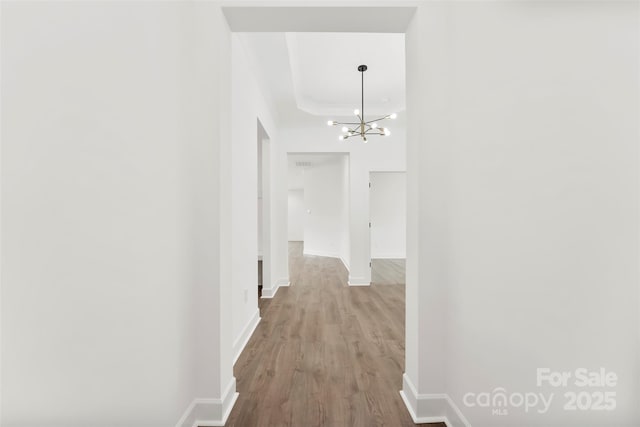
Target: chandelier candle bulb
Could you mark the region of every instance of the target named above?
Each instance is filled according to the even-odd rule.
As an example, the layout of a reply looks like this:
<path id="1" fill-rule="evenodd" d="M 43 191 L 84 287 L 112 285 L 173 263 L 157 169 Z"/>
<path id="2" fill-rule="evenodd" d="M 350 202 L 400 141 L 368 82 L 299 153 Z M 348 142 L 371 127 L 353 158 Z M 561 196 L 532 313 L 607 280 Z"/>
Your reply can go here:
<path id="1" fill-rule="evenodd" d="M 394 113 L 372 120 L 365 120 L 364 111 L 364 72 L 368 69 L 367 65 L 361 65 L 357 68 L 361 75 L 361 109 L 354 109 L 354 115 L 358 117 L 359 121 L 357 122 L 340 122 L 331 120 L 326 123 L 330 126 L 338 125 L 344 125 L 341 131 L 345 134 L 339 136 L 339 140 L 345 140 L 357 134 L 361 137 L 364 143 L 368 143 L 366 135 L 370 135 L 389 136 L 391 131 L 387 128 L 379 128 L 377 122 L 386 119 L 396 119 L 398 114 Z"/>

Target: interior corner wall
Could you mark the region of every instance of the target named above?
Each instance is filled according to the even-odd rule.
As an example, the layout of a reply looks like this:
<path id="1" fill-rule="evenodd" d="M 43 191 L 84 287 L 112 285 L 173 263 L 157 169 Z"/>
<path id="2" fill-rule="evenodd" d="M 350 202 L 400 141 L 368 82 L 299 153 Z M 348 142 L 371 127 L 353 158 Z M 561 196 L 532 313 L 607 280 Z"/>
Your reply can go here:
<path id="1" fill-rule="evenodd" d="M 2 215 L 2 384 L 2 407 L 0 423 L 4 426 L 82 426 L 100 424 L 114 426 L 174 426 L 195 398 L 221 399 L 221 382 L 232 379 L 232 365 L 224 365 L 225 336 L 221 265 L 221 139 L 225 134 L 226 96 L 220 84 L 225 82 L 229 60 L 226 56 L 227 30 L 219 6 L 181 3 L 90 3 L 2 2 L 2 152 L 1 177 Z"/>
<path id="2" fill-rule="evenodd" d="M 266 198 L 272 206 L 272 194 L 262 194 L 258 189 L 260 167 L 258 155 L 272 156 L 272 146 L 277 143 L 277 130 L 274 114 L 265 100 L 255 76 L 243 44 L 237 34 L 232 34 L 232 151 L 231 155 L 232 171 L 232 254 L 233 319 L 232 324 L 235 357 L 241 350 L 259 318 L 257 265 L 258 255 L 263 253 L 263 245 L 272 245 L 271 240 L 278 237 L 273 234 L 274 230 L 270 229 L 270 238 L 267 242 L 257 236 L 259 231 L 262 235 L 262 224 L 258 227 L 258 220 L 263 215 L 261 202 Z M 272 250 L 263 262 L 269 262 L 268 266 L 263 265 L 263 286 L 270 288 L 274 280 Z M 270 176 L 263 179 L 271 186 L 274 179 Z M 266 131 L 266 135 L 259 134 L 260 125 Z M 271 165 L 264 173 L 272 173 L 274 167 Z M 267 218 L 274 218 L 272 212 Z M 269 142 L 263 142 L 266 136 Z"/>
<path id="3" fill-rule="evenodd" d="M 348 196 L 348 164 L 346 155 L 339 155 L 328 161 L 317 164 L 305 170 L 304 179 L 304 204 L 307 212 L 304 223 L 304 253 L 308 255 L 326 256 L 342 259 L 347 267 L 349 262 L 348 248 L 345 244 L 349 235 L 349 228 L 348 203 L 344 203 Z"/>
<path id="4" fill-rule="evenodd" d="M 405 373 L 403 392 L 418 419 L 442 420 L 443 413 L 434 412 L 421 413 L 422 402 L 416 401 L 421 396 L 443 396 L 446 392 L 446 323 L 448 247 L 447 234 L 450 227 L 448 213 L 449 173 L 448 136 L 450 105 L 447 101 L 450 74 L 449 53 L 451 46 L 448 39 L 448 5 L 443 2 L 431 2 L 418 7 L 406 32 L 407 126 L 406 160 L 407 182 L 407 212 L 405 308 Z"/>
<path id="5" fill-rule="evenodd" d="M 640 426 L 637 397 L 640 393 L 638 341 L 638 194 L 638 98 L 639 12 L 637 2 L 456 2 L 420 5 L 407 38 L 408 62 L 409 108 L 418 117 L 430 118 L 420 123 L 410 119 L 408 153 L 409 227 L 417 227 L 417 237 L 408 236 L 407 273 L 407 372 L 424 404 L 429 393 L 448 395 L 473 426 L 558 425 L 577 427 L 603 425 Z M 516 393 L 535 393 L 554 396 L 548 411 L 507 404 L 505 416 L 494 415 L 492 407 L 480 407 L 475 399 L 478 393 L 494 393 L 501 387 L 508 397 Z M 594 392 L 615 392 L 615 410 L 565 410 L 569 392 L 590 394 Z M 616 373 L 616 386 L 594 388 L 577 386 L 576 369 Z M 539 367 L 570 374 L 567 386 L 552 387 L 546 382 L 536 384 Z M 446 373 L 440 383 L 435 369 Z M 439 362 L 438 353 L 445 355 L 446 363 Z M 420 321 L 410 327 L 410 316 Z M 417 415 L 444 415 L 425 411 Z"/>
<path id="6" fill-rule="evenodd" d="M 257 185 L 257 209 L 258 213 L 257 224 L 257 235 L 258 239 L 257 243 L 258 247 L 258 259 L 262 259 L 263 251 L 263 209 L 262 178 L 262 142 L 259 135 L 256 142 L 257 148 L 257 176 L 258 180 Z"/>
<path id="7" fill-rule="evenodd" d="M 406 257 L 406 172 L 371 172 L 370 177 L 370 184 L 371 258 L 402 259 Z"/>
<path id="8" fill-rule="evenodd" d="M 288 241 L 304 241 L 304 223 L 306 212 L 304 202 L 304 189 L 291 189 L 288 193 Z"/>
<path id="9" fill-rule="evenodd" d="M 350 155 L 345 155 L 340 158 L 342 172 L 341 193 L 341 205 L 343 208 L 341 214 L 341 223 L 342 227 L 340 245 L 339 249 L 340 257 L 345 267 L 349 270 L 350 268 L 350 244 L 351 246 L 349 222 L 351 217 L 350 210 L 350 200 L 351 196 L 350 185 Z"/>
<path id="10" fill-rule="evenodd" d="M 274 289 L 283 286 L 289 286 L 288 247 L 288 165 L 286 145 L 284 144 L 279 131 L 277 140 L 271 144 L 271 163 L 272 167 L 271 176 L 271 245 L 272 267 L 272 282 Z"/>
<path id="11" fill-rule="evenodd" d="M 263 206 L 262 197 L 259 197 L 257 201 L 257 210 L 258 214 L 257 227 L 258 238 L 257 247 L 257 255 L 259 260 L 261 260 L 263 255 L 263 225 L 262 227 L 263 219 Z"/>

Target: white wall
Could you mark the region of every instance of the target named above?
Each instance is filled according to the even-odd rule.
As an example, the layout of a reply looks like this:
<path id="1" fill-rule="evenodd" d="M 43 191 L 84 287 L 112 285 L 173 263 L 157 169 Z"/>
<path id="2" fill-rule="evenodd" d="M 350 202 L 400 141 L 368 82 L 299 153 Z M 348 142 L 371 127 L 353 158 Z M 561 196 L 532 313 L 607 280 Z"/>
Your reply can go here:
<path id="1" fill-rule="evenodd" d="M 232 34 L 232 153 L 232 232 L 234 236 L 232 243 L 232 265 L 233 307 L 232 314 L 234 349 L 234 356 L 238 356 L 259 319 L 259 313 L 257 299 L 257 255 L 265 255 L 263 262 L 263 288 L 270 289 L 274 283 L 271 250 L 272 230 L 268 227 L 269 234 L 267 239 L 262 239 L 265 228 L 262 219 L 269 225 L 273 216 L 272 211 L 265 212 L 262 208 L 270 209 L 272 195 L 263 185 L 270 189 L 271 185 L 271 146 L 277 143 L 277 129 L 274 115 L 269 105 L 265 101 L 254 75 L 242 41 L 237 34 Z M 267 163 L 263 162 L 259 156 L 265 156 Z M 286 240 L 286 235 L 279 237 Z"/>
<path id="2" fill-rule="evenodd" d="M 235 201 L 234 222 L 234 240 L 242 241 L 237 246 L 238 250 L 235 254 L 234 270 L 246 269 L 249 262 L 249 253 L 255 263 L 256 253 L 263 258 L 263 284 L 262 297 L 267 298 L 273 297 L 279 287 L 288 285 L 287 174 L 286 152 L 283 145 L 279 140 L 278 118 L 272 104 L 265 95 L 256 78 L 261 63 L 246 50 L 243 39 L 238 33 L 232 36 L 234 51 L 234 115 L 233 119 L 234 125 L 234 172 L 235 176 L 233 187 Z M 252 316 L 244 321 L 234 321 L 235 327 L 244 328 L 238 331 L 242 338 L 235 347 L 240 348 L 247 337 L 247 326 L 257 313 L 257 306 L 249 297 L 237 318 L 244 316 Z M 242 283 L 251 283 L 253 272 L 239 272 L 234 282 L 238 295 L 244 302 L 244 292 L 253 293 L 251 284 L 248 288 Z M 261 237 L 255 243 L 251 237 L 245 239 L 247 228 L 243 225 L 252 217 L 255 224 L 257 217 L 260 224 L 256 231 Z M 263 189 L 262 193 L 255 194 L 255 171 L 250 171 L 258 161 L 256 138 L 258 138 L 261 149 L 259 164 L 261 168 L 259 187 Z M 257 136 L 252 125 L 258 120 L 263 132 Z M 256 212 L 256 196 L 262 205 Z M 250 202 L 250 196 L 255 198 Z M 254 187 L 249 188 L 252 182 Z"/>
<path id="3" fill-rule="evenodd" d="M 304 201 L 304 189 L 288 190 L 288 241 L 304 241 L 304 224 L 306 212 Z"/>
<path id="4" fill-rule="evenodd" d="M 371 253 L 371 258 L 393 258 L 397 259 L 406 258 L 406 172 L 371 172 L 370 177 L 371 189 L 370 187 Z"/>
<path id="5" fill-rule="evenodd" d="M 227 131 L 228 95 L 224 85 L 229 65 L 227 31 L 218 8 L 203 4 L 165 3 L 38 3 L 2 2 L 2 362 L 2 411 L 0 424 L 7 427 L 41 425 L 74 427 L 100 424 L 114 426 L 174 426 L 194 398 L 222 399 L 222 390 L 230 386 L 235 390 L 229 356 L 230 338 L 220 324 L 228 310 L 219 303 L 226 298 L 221 279 L 221 184 L 226 168 L 221 162 L 222 138 Z M 196 408 L 206 415 L 206 405 Z"/>
<path id="6" fill-rule="evenodd" d="M 257 233 L 258 239 L 257 246 L 258 244 L 257 251 L 258 259 L 262 260 L 263 250 L 263 229 L 262 225 L 263 221 L 263 214 L 262 216 L 263 204 L 262 197 L 257 198 L 257 203 L 258 219 L 257 217 L 258 228 Z"/>
<path id="7" fill-rule="evenodd" d="M 272 258 L 273 270 L 272 283 L 276 286 L 289 286 L 288 252 L 288 242 L 287 238 L 288 230 L 287 222 L 288 210 L 287 206 L 288 192 L 287 167 L 288 168 L 286 147 L 279 136 L 277 143 L 272 145 L 272 164 L 273 166 L 271 175 L 272 179 L 271 187 L 272 199 L 272 218 L 271 222 L 272 232 L 272 236 L 276 236 L 272 239 Z"/>
<path id="8" fill-rule="evenodd" d="M 350 167 L 349 156 L 345 154 L 340 160 L 342 172 L 341 176 L 342 180 L 340 184 L 342 189 L 341 194 L 340 206 L 343 208 L 341 213 L 343 228 L 342 230 L 339 249 L 340 258 L 347 269 L 349 269 L 351 256 L 350 248 L 351 246 L 349 222 L 351 216 L 350 211 L 351 207 L 350 205 L 351 193 L 350 184 L 351 180 L 350 173 Z"/>
<path id="9" fill-rule="evenodd" d="M 306 213 L 304 220 L 304 254 L 341 258 L 347 267 L 349 266 L 348 242 L 349 238 L 349 208 L 348 199 L 349 195 L 348 178 L 349 174 L 348 165 L 348 155 L 338 155 L 330 159 L 306 169 L 304 176 L 304 205 Z"/>
<path id="10" fill-rule="evenodd" d="M 418 414 L 454 415 L 435 393 L 448 393 L 476 425 L 638 425 L 638 308 L 637 3 L 437 2 L 421 4 L 408 35 L 409 128 L 408 207 L 407 276 L 406 373 L 419 393 Z M 189 3 L 2 3 L 2 374 L 2 425 L 92 425 L 97 418 L 109 425 L 171 425 L 193 397 L 217 399 L 232 381 L 231 346 L 231 200 L 230 72 L 227 33 L 215 4 Z M 533 414 L 498 417 L 463 407 L 461 397 L 467 391 L 489 391 L 502 384 L 512 391 L 535 389 L 534 370 L 542 365 L 560 369 L 603 366 L 618 373 L 618 409 L 613 412 L 554 412 L 544 417 Z M 274 230 L 286 237 L 286 148 L 273 144 Z M 322 146 L 338 152 L 334 135 L 306 140 L 307 133 L 289 130 L 286 140 L 294 151 Z M 369 232 L 353 219 L 351 228 L 358 264 L 369 256 L 359 238 Z M 359 190 L 375 165 L 351 167 L 351 190 Z M 276 274 L 286 274 L 286 239 L 277 245 Z M 373 149 L 370 144 L 349 146 L 352 158 Z"/>
<path id="11" fill-rule="evenodd" d="M 262 259 L 263 251 L 263 211 L 262 178 L 262 141 L 259 134 L 256 141 L 257 147 L 257 156 L 256 160 L 257 164 L 257 176 L 258 180 L 257 185 L 257 214 L 258 256 L 259 259 Z"/>
<path id="12" fill-rule="evenodd" d="M 421 5 L 407 37 L 408 67 L 408 109 L 411 113 L 408 132 L 409 228 L 417 227 L 416 237 L 409 235 L 407 259 L 407 375 L 420 395 L 413 405 L 419 415 L 458 417 L 437 393 L 447 393 L 474 426 L 640 426 L 637 397 L 640 392 L 638 350 L 638 4 L 618 2 L 453 2 Z M 545 414 L 509 407 L 507 416 L 491 415 L 491 408 L 465 407 L 462 397 L 467 393 L 493 392 L 499 386 L 508 392 L 555 393 L 551 409 Z M 566 391 L 612 391 L 617 393 L 615 411 L 563 411 Z M 618 375 L 616 387 L 582 388 L 574 386 L 576 368 L 595 370 L 601 367 Z M 569 371 L 573 374 L 567 387 L 536 386 L 536 368 Z M 412 393 L 405 381 L 404 393 Z"/>

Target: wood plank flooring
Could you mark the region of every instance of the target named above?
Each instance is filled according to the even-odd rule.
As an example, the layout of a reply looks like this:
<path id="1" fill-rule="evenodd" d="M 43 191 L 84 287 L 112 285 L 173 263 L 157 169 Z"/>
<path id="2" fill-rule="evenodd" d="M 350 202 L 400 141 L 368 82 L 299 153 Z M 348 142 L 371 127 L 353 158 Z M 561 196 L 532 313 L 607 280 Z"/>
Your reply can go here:
<path id="1" fill-rule="evenodd" d="M 372 259 L 372 284 L 379 285 L 405 285 L 405 259 Z"/>
<path id="2" fill-rule="evenodd" d="M 302 255 L 301 243 L 290 243 L 290 287 L 280 288 L 274 299 L 260 299 L 262 320 L 234 367 L 239 397 L 225 426 L 290 426 L 294 427 L 325 426 L 336 427 L 415 426 L 398 392 L 401 388 L 404 365 L 404 285 L 392 285 L 351 288 L 347 286 L 347 271 L 338 259 Z M 445 424 L 429 424 L 435 427 Z"/>

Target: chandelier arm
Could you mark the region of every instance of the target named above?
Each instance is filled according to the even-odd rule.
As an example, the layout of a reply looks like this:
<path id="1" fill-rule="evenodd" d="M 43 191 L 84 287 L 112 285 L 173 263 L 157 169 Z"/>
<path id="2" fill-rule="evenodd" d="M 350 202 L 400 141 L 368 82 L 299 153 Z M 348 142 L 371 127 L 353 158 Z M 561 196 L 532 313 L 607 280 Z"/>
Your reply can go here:
<path id="1" fill-rule="evenodd" d="M 380 118 L 365 122 L 365 124 L 367 124 L 379 121 L 386 119 L 390 117 L 390 115 L 385 116 Z"/>
<path id="2" fill-rule="evenodd" d="M 367 66 L 363 64 L 357 67 L 361 74 L 361 109 L 354 112 L 359 120 L 359 122 L 345 122 L 331 121 L 327 123 L 330 125 L 344 125 L 343 129 L 347 128 L 344 135 L 340 135 L 339 140 L 345 140 L 358 135 L 363 139 L 366 144 L 367 140 L 366 135 L 388 136 L 389 132 L 387 129 L 378 127 L 376 122 L 396 117 L 395 113 L 371 120 L 365 122 L 364 105 L 364 73 L 367 69 Z M 376 123 L 376 126 L 371 126 L 372 123 Z"/>

